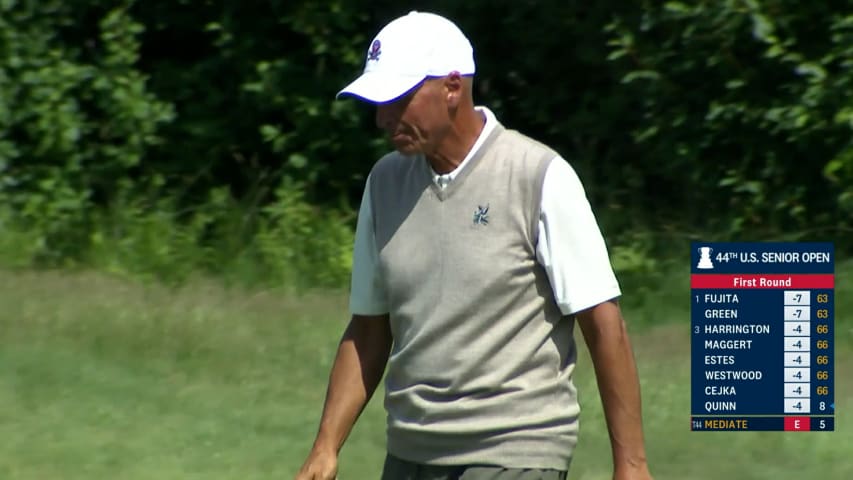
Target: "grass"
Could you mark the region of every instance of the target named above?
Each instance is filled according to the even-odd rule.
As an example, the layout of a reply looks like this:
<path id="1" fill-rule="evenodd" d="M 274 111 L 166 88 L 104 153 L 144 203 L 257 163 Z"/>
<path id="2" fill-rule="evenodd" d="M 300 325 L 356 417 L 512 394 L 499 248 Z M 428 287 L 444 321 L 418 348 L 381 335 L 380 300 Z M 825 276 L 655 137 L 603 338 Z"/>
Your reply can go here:
<path id="1" fill-rule="evenodd" d="M 292 478 L 310 447 L 321 409 L 328 372 L 346 317 L 346 297 L 339 293 L 298 296 L 274 291 L 248 292 L 197 282 L 180 289 L 130 283 L 100 274 L 0 271 L 0 470 L 0 478 L 13 480 L 80 479 L 243 479 Z M 838 268 L 836 296 L 836 376 L 837 432 L 828 433 L 693 433 L 689 431 L 689 293 L 686 279 L 676 274 L 640 299 L 626 299 L 625 307 L 642 373 L 648 453 L 657 479 L 748 479 L 853 478 L 853 463 L 849 456 L 853 427 L 853 387 L 844 381 L 853 367 L 853 322 L 843 316 L 853 310 L 853 263 Z M 609 446 L 588 356 L 582 348 L 576 380 L 584 409 L 580 441 L 570 478 L 580 480 L 610 479 Z M 384 415 L 378 398 L 367 408 L 341 455 L 341 479 L 377 479 L 384 453 Z"/>

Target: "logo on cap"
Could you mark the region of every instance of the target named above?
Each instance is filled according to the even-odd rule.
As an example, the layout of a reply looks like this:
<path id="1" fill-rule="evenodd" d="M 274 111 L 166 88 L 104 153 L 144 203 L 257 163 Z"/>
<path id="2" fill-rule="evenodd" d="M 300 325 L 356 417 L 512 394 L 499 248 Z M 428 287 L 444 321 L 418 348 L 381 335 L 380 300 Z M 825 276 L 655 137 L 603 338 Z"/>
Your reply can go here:
<path id="1" fill-rule="evenodd" d="M 381 43 L 378 39 L 374 40 L 368 53 L 368 60 L 378 61 L 381 54 Z"/>

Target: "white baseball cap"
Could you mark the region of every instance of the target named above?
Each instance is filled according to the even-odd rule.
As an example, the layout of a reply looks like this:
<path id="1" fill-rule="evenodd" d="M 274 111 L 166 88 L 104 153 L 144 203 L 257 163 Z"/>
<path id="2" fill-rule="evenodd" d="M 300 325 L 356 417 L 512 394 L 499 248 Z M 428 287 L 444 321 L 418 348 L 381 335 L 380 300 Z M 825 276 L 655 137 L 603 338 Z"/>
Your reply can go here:
<path id="1" fill-rule="evenodd" d="M 472 45 L 460 29 L 450 20 L 435 14 L 412 11 L 407 15 L 397 18 L 384 27 L 376 36 L 368 48 L 367 57 L 363 74 L 338 93 L 336 99 L 347 94 L 372 103 L 383 103 L 392 101 L 402 96 L 421 83 L 425 78 L 445 76 L 455 71 L 465 76 L 476 73 Z"/>

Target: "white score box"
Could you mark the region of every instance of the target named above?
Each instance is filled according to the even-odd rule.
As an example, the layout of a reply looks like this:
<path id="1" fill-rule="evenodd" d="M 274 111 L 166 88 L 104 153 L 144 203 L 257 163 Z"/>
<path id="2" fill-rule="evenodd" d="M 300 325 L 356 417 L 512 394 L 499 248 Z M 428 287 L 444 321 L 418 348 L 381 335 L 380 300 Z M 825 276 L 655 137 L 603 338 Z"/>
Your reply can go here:
<path id="1" fill-rule="evenodd" d="M 810 383 L 784 383 L 784 398 L 810 398 Z"/>
<path id="2" fill-rule="evenodd" d="M 788 322 L 784 322 L 784 337 L 810 336 L 810 322 Z"/>
<path id="3" fill-rule="evenodd" d="M 785 352 L 784 355 L 784 367 L 810 367 L 810 357 L 808 353 Z"/>
<path id="4" fill-rule="evenodd" d="M 784 352 L 810 352 L 810 337 L 784 337 Z"/>
<path id="5" fill-rule="evenodd" d="M 784 368 L 784 382 L 802 382 L 805 380 L 810 380 L 810 368 Z"/>
<path id="6" fill-rule="evenodd" d="M 784 321 L 810 321 L 810 310 L 808 307 L 796 306 L 784 306 Z"/>
<path id="7" fill-rule="evenodd" d="M 809 399 L 791 398 L 785 398 L 784 401 L 784 413 L 798 413 L 807 414 L 811 412 Z"/>
<path id="8" fill-rule="evenodd" d="M 807 290 L 801 291 L 784 291 L 784 305 L 789 305 L 810 306 L 810 294 L 811 292 Z"/>

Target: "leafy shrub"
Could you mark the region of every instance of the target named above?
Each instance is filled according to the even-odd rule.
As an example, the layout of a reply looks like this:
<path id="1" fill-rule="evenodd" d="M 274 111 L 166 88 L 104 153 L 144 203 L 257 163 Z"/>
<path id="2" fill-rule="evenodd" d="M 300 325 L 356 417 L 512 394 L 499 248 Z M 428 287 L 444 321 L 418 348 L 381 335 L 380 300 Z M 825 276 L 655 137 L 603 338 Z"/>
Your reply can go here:
<path id="1" fill-rule="evenodd" d="M 116 195 L 119 181 L 132 179 L 144 156 L 147 148 L 158 143 L 157 129 L 174 118 L 170 105 L 159 100 L 146 90 L 146 77 L 136 69 L 139 47 L 138 36 L 144 27 L 130 18 L 125 7 L 117 7 L 103 11 L 94 3 L 83 14 L 99 13 L 93 31 L 83 30 L 85 16 L 72 4 L 58 0 L 32 1 L 7 0 L 0 3 L 0 200 L 11 208 L 17 221 L 25 231 L 37 233 L 34 254 L 41 263 L 60 264 L 79 257 L 86 248 L 93 207 L 104 204 Z"/>
<path id="2" fill-rule="evenodd" d="M 286 179 L 275 192 L 276 201 L 263 209 L 263 221 L 256 238 L 257 247 L 270 279 L 277 283 L 292 285 L 309 285 L 325 287 L 341 287 L 347 285 L 352 259 L 353 232 L 343 214 L 331 209 L 320 210 L 307 204 L 304 199 L 303 186 Z"/>
<path id="3" fill-rule="evenodd" d="M 618 14 L 609 26 L 612 61 L 623 69 L 624 91 L 637 98 L 632 135 L 644 153 L 635 160 L 646 173 L 646 181 L 654 179 L 657 195 L 642 200 L 644 208 L 698 227 L 710 230 L 725 238 L 784 236 L 789 239 L 850 237 L 853 189 L 853 20 L 841 2 L 802 3 L 783 0 L 748 1 L 650 3 L 632 14 Z"/>

